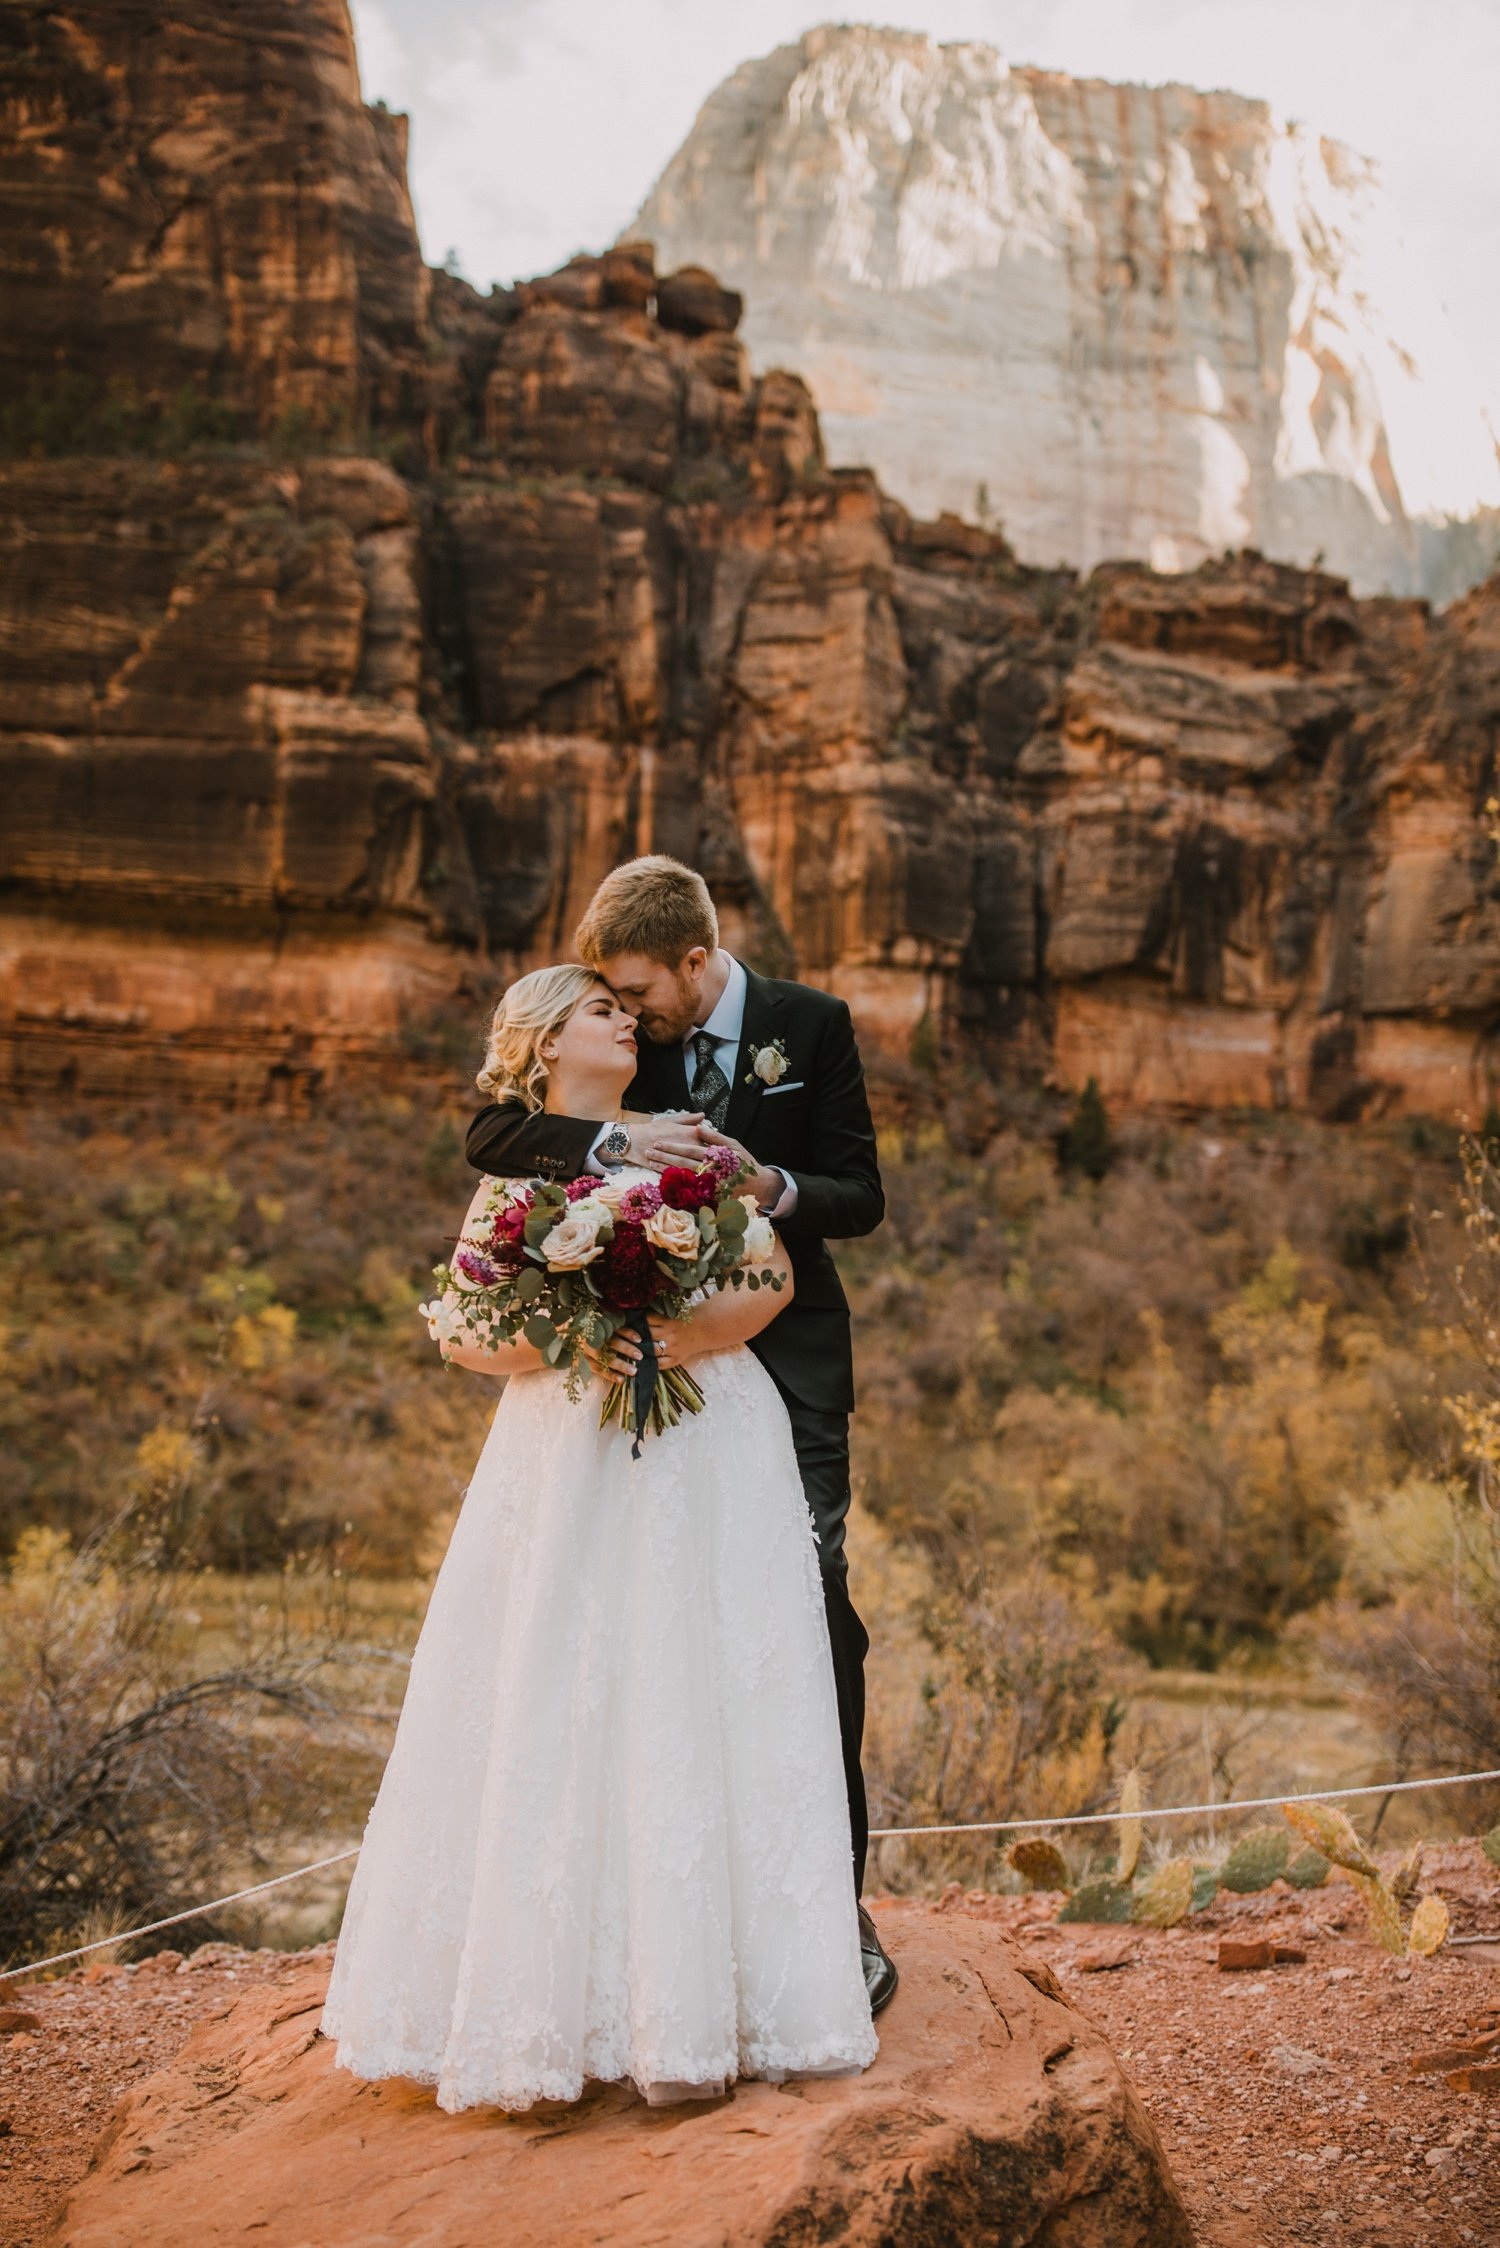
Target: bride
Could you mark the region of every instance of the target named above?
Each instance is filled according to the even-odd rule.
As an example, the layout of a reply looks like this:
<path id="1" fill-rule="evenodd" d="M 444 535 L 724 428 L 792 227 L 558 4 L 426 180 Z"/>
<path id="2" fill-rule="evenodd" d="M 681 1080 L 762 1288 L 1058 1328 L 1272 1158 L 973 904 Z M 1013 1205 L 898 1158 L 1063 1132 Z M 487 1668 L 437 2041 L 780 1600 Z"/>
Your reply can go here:
<path id="1" fill-rule="evenodd" d="M 450 1364 L 509 1377 L 431 1597 L 393 1750 L 364 1837 L 321 2022 L 342 2066 L 365 2078 L 401 2076 L 433 2084 L 444 2109 L 577 2099 L 586 2080 L 631 2081 L 651 2103 L 718 2095 L 735 2077 L 855 2073 L 877 2052 L 861 1965 L 834 1681 L 811 1525 L 782 1400 L 746 1344 L 790 1298 L 791 1268 L 777 1245 L 783 1289 L 720 1293 L 682 1322 L 655 1323 L 659 1357 L 691 1365 L 706 1406 L 632 1452 L 627 1434 L 598 1427 L 599 1391 L 590 1380 L 576 1404 L 529 1344 L 444 1345 Z M 614 1116 L 635 1069 L 635 1023 L 590 970 L 564 965 L 520 978 L 496 1010 L 483 1085 L 527 1106 L 574 1116 Z M 631 1371 L 638 1347 L 623 1335 L 595 1373 L 608 1380 Z"/>

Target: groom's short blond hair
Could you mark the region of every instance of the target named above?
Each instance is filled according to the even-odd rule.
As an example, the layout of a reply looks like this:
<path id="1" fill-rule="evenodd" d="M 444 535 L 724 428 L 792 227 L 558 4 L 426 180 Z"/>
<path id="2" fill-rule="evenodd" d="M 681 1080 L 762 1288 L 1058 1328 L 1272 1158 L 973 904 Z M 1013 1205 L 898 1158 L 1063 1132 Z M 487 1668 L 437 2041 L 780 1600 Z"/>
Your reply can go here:
<path id="1" fill-rule="evenodd" d="M 669 857 L 657 854 L 637 858 L 613 870 L 601 883 L 576 931 L 575 944 L 579 959 L 597 972 L 605 962 L 622 954 L 639 954 L 674 969 L 695 946 L 712 952 L 718 945 L 718 918 L 705 882 L 697 872 Z"/>

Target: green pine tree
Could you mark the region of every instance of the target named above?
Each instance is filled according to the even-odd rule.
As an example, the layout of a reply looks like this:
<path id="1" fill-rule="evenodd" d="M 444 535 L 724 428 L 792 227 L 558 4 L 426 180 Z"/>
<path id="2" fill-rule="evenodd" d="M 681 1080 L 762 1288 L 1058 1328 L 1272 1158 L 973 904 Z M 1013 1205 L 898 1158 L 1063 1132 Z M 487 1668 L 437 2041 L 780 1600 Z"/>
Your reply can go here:
<path id="1" fill-rule="evenodd" d="M 1064 1157 L 1067 1164 L 1095 1181 L 1102 1179 L 1110 1165 L 1112 1150 L 1108 1116 L 1096 1078 L 1091 1075 L 1077 1101 L 1064 1140 Z"/>

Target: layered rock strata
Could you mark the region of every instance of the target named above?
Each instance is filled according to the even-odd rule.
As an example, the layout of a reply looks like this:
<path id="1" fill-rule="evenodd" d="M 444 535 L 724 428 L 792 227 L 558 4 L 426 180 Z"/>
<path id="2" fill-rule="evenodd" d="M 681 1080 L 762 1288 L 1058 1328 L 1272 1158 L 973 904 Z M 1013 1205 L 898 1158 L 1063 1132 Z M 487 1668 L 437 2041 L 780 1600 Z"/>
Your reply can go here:
<path id="1" fill-rule="evenodd" d="M 750 372 L 736 294 L 696 267 L 663 273 L 643 243 L 486 298 L 441 273 L 409 291 L 411 356 L 381 359 L 358 316 L 339 346 L 361 423 L 339 451 L 285 427 L 260 337 L 216 345 L 212 400 L 266 420 L 259 435 L 165 443 L 160 426 L 44 432 L 0 460 L 0 1040 L 12 1085 L 265 1094 L 395 1073 L 441 1047 L 467 1054 L 494 989 L 516 969 L 562 955 L 591 887 L 622 855 L 660 847 L 703 867 L 745 954 L 845 993 L 870 1047 L 921 1067 L 946 1049 L 970 1065 L 1098 1077 L 1112 1101 L 1480 1112 L 1493 1092 L 1500 999 L 1500 897 L 1490 816 L 1500 709 L 1500 582 L 1434 618 L 1419 601 L 1353 599 L 1343 580 L 1242 555 L 1175 576 L 1114 564 L 1085 579 L 1022 567 L 1002 539 L 952 518 L 915 522 L 865 471 L 829 470 L 811 397 L 795 375 Z M 243 147 L 242 195 L 306 138 L 352 243 L 361 243 L 364 140 L 341 0 L 307 0 L 275 52 L 302 111 Z M 50 79 L 52 168 L 27 172 L 4 232 L 13 271 L 20 212 L 87 201 L 79 135 L 96 77 Z M 239 96 L 205 65 L 180 98 L 214 146 L 239 131 Z M 47 298 L 57 335 L 88 335 L 102 284 L 97 269 Z M 164 126 L 154 110 L 133 126 L 120 78 L 112 161 L 143 163 Z M 139 329 L 140 382 L 173 363 L 177 298 Z M 167 289 L 172 229 L 132 253 L 140 303 Z M 404 225 L 391 270 L 417 255 L 399 180 L 384 208 Z M 37 9 L 43 62 L 69 19 Z"/>
<path id="2" fill-rule="evenodd" d="M 316 2035 L 328 1965 L 300 1965 L 198 2031 L 173 2066 L 126 2096 L 51 2235 L 60 2248 L 103 2248 L 128 2239 L 171 2248 L 255 2232 L 316 2248 L 488 2241 L 500 2208 L 511 2248 L 570 2242 L 639 2248 L 664 2241 L 759 2243 L 1003 2240 L 1017 2248 L 1066 2240 L 1072 2248 L 1188 2248 L 1190 2227 L 1155 2133 L 1105 2039 L 1066 1999 L 1045 1965 L 1022 1969 L 996 1929 L 912 1903 L 884 1909 L 885 1936 L 902 1963 L 901 2001 L 882 2017 L 882 2053 L 860 2079 L 741 2085 L 722 2103 L 651 2111 L 624 2087 L 594 2087 L 577 2106 L 508 2118 L 481 2111 L 449 2117 L 414 2083 L 361 2084 L 333 2067 L 331 2047 Z"/>
<path id="3" fill-rule="evenodd" d="M 744 293 L 754 363 L 794 367 L 813 387 L 834 461 L 870 465 L 904 502 L 924 512 L 996 510 L 1026 560 L 1088 567 L 1124 555 L 1181 568 L 1247 544 L 1301 563 L 1321 553 L 1361 591 L 1453 592 L 1473 581 L 1494 551 L 1500 470 L 1478 383 L 1418 262 L 1407 255 L 1372 162 L 1236 93 L 1112 84 L 1008 64 L 991 47 L 857 25 L 828 25 L 739 68 L 714 92 L 631 226 L 671 262 L 699 260 Z"/>

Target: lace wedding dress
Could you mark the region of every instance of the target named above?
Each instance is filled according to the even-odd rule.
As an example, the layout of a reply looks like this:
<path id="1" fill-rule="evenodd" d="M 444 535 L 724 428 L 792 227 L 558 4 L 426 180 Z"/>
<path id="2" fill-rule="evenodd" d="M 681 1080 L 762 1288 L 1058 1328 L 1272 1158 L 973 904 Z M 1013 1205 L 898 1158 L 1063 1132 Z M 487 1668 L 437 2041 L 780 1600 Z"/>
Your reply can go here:
<path id="1" fill-rule="evenodd" d="M 712 2095 L 738 2076 L 856 2072 L 877 2050 L 861 1969 L 834 1686 L 813 1536 L 783 1404 L 755 1356 L 739 1347 L 691 1361 L 706 1407 L 631 1453 L 627 1435 L 598 1428 L 598 1383 L 571 1404 L 555 1372 L 513 1375 L 497 1411 L 433 1592 L 393 1749 L 364 1837 L 321 2023 L 341 2064 L 363 2078 L 401 2076 L 432 2084 L 444 2109 L 576 2099 L 586 2079 L 631 2080 L 652 2101 Z"/>

